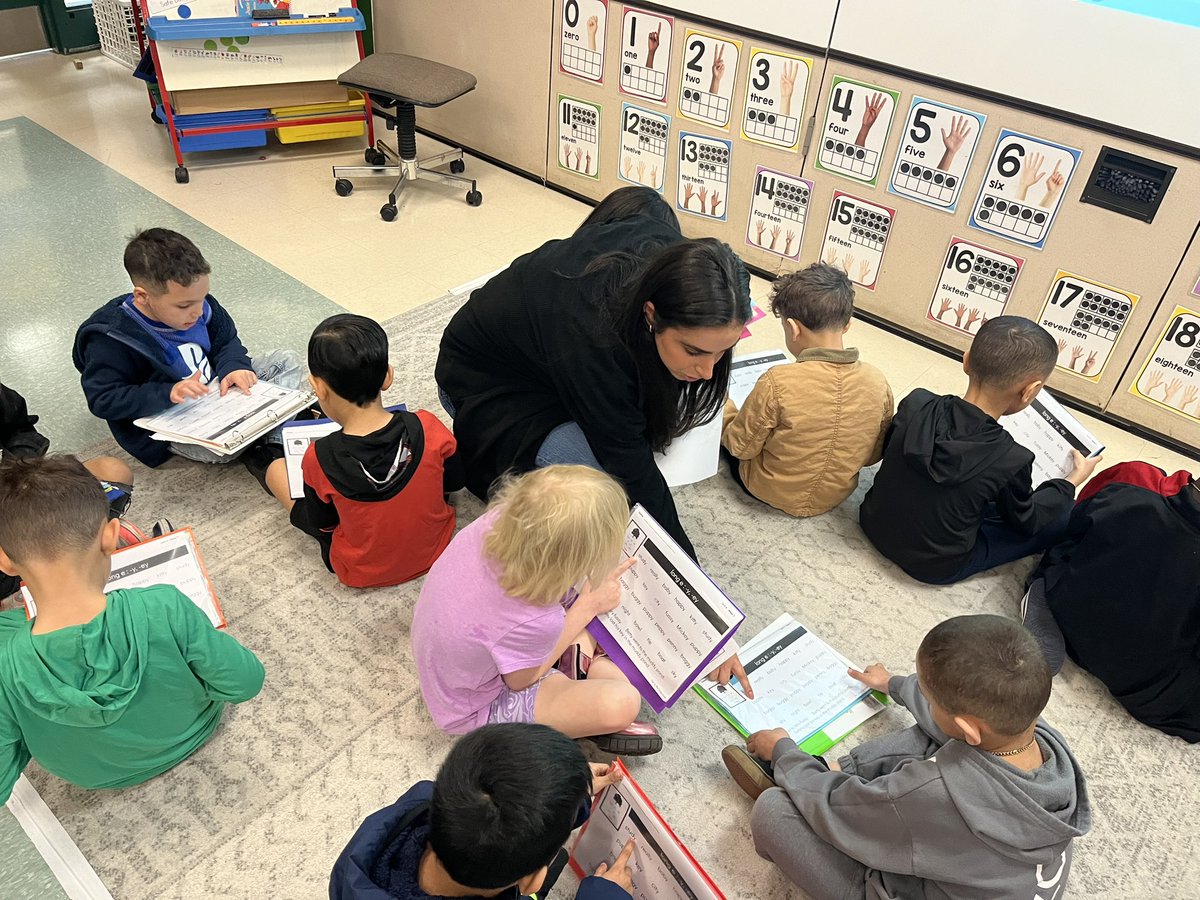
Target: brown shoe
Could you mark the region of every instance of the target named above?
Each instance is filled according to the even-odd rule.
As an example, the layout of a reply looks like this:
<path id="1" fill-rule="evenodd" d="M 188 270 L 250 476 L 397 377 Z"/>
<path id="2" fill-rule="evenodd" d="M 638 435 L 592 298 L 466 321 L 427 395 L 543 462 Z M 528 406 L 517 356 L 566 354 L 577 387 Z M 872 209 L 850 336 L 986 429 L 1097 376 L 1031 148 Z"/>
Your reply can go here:
<path id="1" fill-rule="evenodd" d="M 728 770 L 737 784 L 752 800 L 756 800 L 765 791 L 777 785 L 772 776 L 770 764 L 751 755 L 745 748 L 738 745 L 727 745 L 722 751 L 722 760 Z"/>

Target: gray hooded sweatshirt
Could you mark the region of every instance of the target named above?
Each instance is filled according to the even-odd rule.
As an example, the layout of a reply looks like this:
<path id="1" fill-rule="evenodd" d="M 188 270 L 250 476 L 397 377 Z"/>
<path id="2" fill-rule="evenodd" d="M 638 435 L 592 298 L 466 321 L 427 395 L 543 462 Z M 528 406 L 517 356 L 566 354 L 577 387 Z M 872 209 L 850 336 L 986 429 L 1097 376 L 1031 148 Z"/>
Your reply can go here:
<path id="1" fill-rule="evenodd" d="M 774 752 L 774 778 L 818 836 L 868 867 L 865 894 L 872 900 L 997 900 L 1058 900 L 1064 895 L 1072 858 L 1072 840 L 1089 831 L 1091 814 L 1084 776 L 1062 736 L 1040 719 L 1034 732 L 1046 762 L 1033 772 L 1024 772 L 996 756 L 949 737 L 937 726 L 915 675 L 893 677 L 888 687 L 891 697 L 911 711 L 917 726 L 864 743 L 841 760 L 842 772 L 828 771 L 789 740 L 780 741 Z"/>

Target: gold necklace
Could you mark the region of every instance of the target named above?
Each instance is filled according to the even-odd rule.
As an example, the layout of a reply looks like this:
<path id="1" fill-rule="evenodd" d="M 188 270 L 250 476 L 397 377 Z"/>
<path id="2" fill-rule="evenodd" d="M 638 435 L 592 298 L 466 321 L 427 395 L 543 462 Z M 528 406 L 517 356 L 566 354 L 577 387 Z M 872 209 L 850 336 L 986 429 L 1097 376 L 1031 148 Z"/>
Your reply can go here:
<path id="1" fill-rule="evenodd" d="M 1010 757 L 1018 755 L 1024 752 L 1034 745 L 1036 741 L 1036 735 L 1027 744 L 1020 748 L 1004 751 L 987 751 L 990 753 L 998 757 Z"/>

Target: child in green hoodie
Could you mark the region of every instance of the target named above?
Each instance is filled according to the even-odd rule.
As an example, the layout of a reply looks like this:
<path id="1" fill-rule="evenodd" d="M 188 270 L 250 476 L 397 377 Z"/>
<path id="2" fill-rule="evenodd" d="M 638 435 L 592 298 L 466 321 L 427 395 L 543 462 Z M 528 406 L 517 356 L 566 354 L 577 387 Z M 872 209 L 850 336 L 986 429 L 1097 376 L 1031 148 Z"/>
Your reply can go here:
<path id="1" fill-rule="evenodd" d="M 22 609 L 0 613 L 0 804 L 6 801 L 17 778 L 31 758 L 61 778 L 84 788 L 115 788 L 141 783 L 175 766 L 203 745 L 217 728 L 225 703 L 249 700 L 261 690 L 265 671 L 256 656 L 228 635 L 213 628 L 206 615 L 175 587 L 163 585 L 104 593 L 120 523 L 107 517 L 107 502 L 98 481 L 72 456 L 12 461 L 0 466 L 0 570 L 22 577 L 37 602 L 37 618 L 27 622 Z"/>

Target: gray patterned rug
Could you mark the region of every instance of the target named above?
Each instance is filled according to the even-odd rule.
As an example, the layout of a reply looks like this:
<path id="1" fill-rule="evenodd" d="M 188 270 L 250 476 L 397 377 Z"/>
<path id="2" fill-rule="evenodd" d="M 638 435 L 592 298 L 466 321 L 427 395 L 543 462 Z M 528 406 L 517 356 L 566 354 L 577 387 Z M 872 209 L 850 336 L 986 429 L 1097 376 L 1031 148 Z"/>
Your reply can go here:
<path id="1" fill-rule="evenodd" d="M 344 589 L 323 569 L 315 543 L 295 530 L 240 465 L 221 468 L 174 461 L 156 472 L 139 469 L 134 518 L 146 523 L 161 515 L 194 527 L 233 634 L 259 654 L 267 668 L 267 684 L 258 699 L 231 710 L 216 737 L 186 763 L 145 785 L 116 792 L 77 790 L 31 766 L 27 774 L 118 900 L 161 898 L 324 898 L 330 865 L 363 817 L 393 800 L 416 780 L 432 777 L 449 744 L 424 713 L 409 652 L 409 626 L 419 584 L 369 591 Z M 915 649 L 927 629 L 949 615 L 982 611 L 1015 615 L 1029 563 L 1013 565 L 954 587 L 934 588 L 914 584 L 876 554 L 857 528 L 856 510 L 871 477 L 842 508 L 816 519 L 796 520 L 748 500 L 723 473 L 712 480 L 676 491 L 681 517 L 705 567 L 748 614 L 743 637 L 749 637 L 787 610 L 861 665 L 878 659 L 897 672 L 910 672 Z M 1194 824 L 1200 763 L 1194 748 L 1132 722 L 1095 680 L 1069 663 L 1057 682 L 1047 718 L 1070 738 L 1089 778 L 1095 811 L 1094 832 L 1078 844 L 1070 893 L 1079 898 L 1200 897 L 1199 837 Z M 660 756 L 630 762 L 630 769 L 693 853 L 730 899 L 801 897 L 753 853 L 747 823 L 749 804 L 724 773 L 718 751 L 737 735 L 698 698 L 690 695 L 658 719 L 667 744 Z M 386 322 L 396 376 L 388 400 L 441 412 L 432 375 L 441 330 L 462 299 L 448 296 Z M 888 709 L 849 740 L 853 742 L 912 723 L 904 710 Z M 459 496 L 460 525 L 479 515 L 478 502 Z"/>

